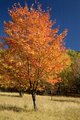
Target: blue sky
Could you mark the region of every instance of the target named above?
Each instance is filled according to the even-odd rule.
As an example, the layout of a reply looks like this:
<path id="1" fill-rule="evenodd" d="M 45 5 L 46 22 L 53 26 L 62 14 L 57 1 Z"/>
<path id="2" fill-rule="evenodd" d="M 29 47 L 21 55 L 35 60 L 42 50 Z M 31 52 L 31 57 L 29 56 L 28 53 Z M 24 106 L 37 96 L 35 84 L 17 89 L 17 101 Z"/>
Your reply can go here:
<path id="1" fill-rule="evenodd" d="M 65 41 L 66 43 L 66 47 L 74 50 L 79 50 L 80 52 L 80 0 L 38 0 L 42 5 L 44 10 L 45 9 L 48 7 L 50 7 L 52 9 L 51 12 L 51 19 L 54 20 L 56 19 L 56 23 L 55 27 L 60 26 L 60 32 L 62 32 L 66 27 L 68 30 L 68 34 Z M 4 26 L 3 24 L 4 20 L 7 21 L 11 20 L 10 19 L 8 12 L 8 8 L 11 8 L 14 3 L 16 3 L 20 2 L 22 6 L 24 5 L 25 1 L 27 2 L 29 6 L 33 3 L 34 3 L 35 0 L 0 0 L 0 36 L 3 36 L 3 30 Z"/>

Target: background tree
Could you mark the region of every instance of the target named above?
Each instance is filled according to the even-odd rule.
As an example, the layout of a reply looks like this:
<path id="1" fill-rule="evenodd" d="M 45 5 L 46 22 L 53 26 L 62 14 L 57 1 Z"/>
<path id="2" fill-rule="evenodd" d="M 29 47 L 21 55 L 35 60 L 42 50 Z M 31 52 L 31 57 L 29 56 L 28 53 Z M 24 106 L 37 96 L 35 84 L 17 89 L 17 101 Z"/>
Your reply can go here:
<path id="1" fill-rule="evenodd" d="M 68 54 L 69 54 L 71 60 L 71 64 L 67 69 L 63 70 L 61 74 L 60 75 L 62 79 L 61 83 L 59 85 L 59 89 L 60 87 L 61 94 L 68 95 L 74 95 L 79 94 L 80 90 L 79 87 L 80 89 L 80 53 L 77 51 L 72 50 L 68 50 Z"/>
<path id="2" fill-rule="evenodd" d="M 9 48 L 8 49 L 11 55 L 12 53 L 13 57 L 16 53 L 18 56 L 18 58 L 11 58 L 17 60 L 17 61 L 15 64 L 13 60 L 10 60 L 10 62 L 7 56 L 6 59 L 17 71 L 17 78 L 22 79 L 22 82 L 26 81 L 27 82 L 26 86 L 30 89 L 32 96 L 34 107 L 35 111 L 37 109 L 36 104 L 36 91 L 42 86 L 40 86 L 41 81 L 45 81 L 45 80 L 51 83 L 51 84 L 54 83 L 54 76 L 58 74 L 60 72 L 70 64 L 70 60 L 66 54 L 66 49 L 64 43 L 64 39 L 67 33 L 67 30 L 63 31 L 59 36 L 58 34 L 59 28 L 53 29 L 52 30 L 52 26 L 56 23 L 51 20 L 50 19 L 50 15 L 49 11 L 44 11 L 41 9 L 41 5 L 38 5 L 38 8 L 36 9 L 32 6 L 34 6 L 33 4 L 30 8 L 30 10 L 27 5 L 25 7 L 21 7 L 19 3 L 18 7 L 15 3 L 13 7 L 10 11 L 9 9 L 9 13 L 12 19 L 12 21 L 6 22 L 4 24 L 4 30 L 7 35 L 4 39 L 6 42 Z"/>

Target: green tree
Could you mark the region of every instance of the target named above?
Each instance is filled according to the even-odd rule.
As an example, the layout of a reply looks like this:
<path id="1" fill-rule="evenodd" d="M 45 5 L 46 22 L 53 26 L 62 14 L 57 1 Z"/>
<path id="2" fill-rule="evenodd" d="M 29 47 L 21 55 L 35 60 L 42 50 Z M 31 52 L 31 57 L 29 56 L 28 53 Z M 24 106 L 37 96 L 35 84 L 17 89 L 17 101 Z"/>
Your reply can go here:
<path id="1" fill-rule="evenodd" d="M 72 50 L 69 50 L 68 53 L 70 57 L 72 62 L 69 68 L 68 68 L 64 70 L 63 71 L 60 75 L 62 79 L 62 81 L 60 85 L 61 85 L 60 88 L 62 92 L 64 91 L 63 95 L 64 94 L 66 94 L 64 95 L 72 93 L 74 94 L 75 93 L 79 93 L 80 91 L 79 87 L 80 89 L 80 53 L 76 51 Z"/>

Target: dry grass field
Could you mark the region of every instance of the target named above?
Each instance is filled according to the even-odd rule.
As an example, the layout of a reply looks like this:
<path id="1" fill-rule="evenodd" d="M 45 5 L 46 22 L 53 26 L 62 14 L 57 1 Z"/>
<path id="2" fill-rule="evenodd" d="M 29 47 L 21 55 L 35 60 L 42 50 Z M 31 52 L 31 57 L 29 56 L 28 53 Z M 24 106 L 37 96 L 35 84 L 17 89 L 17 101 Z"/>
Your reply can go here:
<path id="1" fill-rule="evenodd" d="M 63 97 L 58 97 L 54 96 L 52 101 L 50 98 L 50 96 L 37 96 L 37 101 L 38 111 L 36 112 L 33 111 L 33 107 L 31 95 L 24 94 L 23 98 L 19 97 L 17 93 L 6 93 L 0 92 L 0 120 L 80 120 L 80 98 Z"/>

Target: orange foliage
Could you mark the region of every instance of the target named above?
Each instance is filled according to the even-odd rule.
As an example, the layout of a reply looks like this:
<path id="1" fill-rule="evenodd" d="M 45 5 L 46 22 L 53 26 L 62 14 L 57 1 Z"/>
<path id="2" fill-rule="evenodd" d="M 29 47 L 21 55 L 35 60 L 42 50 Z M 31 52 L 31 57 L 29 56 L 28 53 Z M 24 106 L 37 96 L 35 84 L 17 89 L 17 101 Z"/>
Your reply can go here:
<path id="1" fill-rule="evenodd" d="M 5 21 L 4 24 L 5 28 L 4 29 L 5 33 L 9 36 L 4 38 L 9 47 L 9 50 L 13 56 L 16 54 L 17 54 L 19 58 L 11 58 L 16 60 L 16 62 L 17 63 L 13 64 L 15 62 L 11 61 L 10 60 L 10 64 L 16 69 L 17 69 L 17 76 L 25 81 L 26 80 L 29 85 L 30 88 L 33 89 L 37 89 L 40 84 L 40 81 L 48 79 L 46 80 L 49 82 L 49 76 L 54 76 L 59 73 L 70 64 L 70 60 L 68 56 L 67 57 L 67 52 L 64 43 L 64 38 L 65 38 L 67 34 L 67 30 L 64 30 L 59 36 L 58 34 L 59 28 L 53 29 L 52 27 L 55 23 L 54 21 L 50 20 L 50 15 L 49 11 L 43 11 L 39 5 L 37 9 L 36 10 L 33 6 L 33 4 L 29 10 L 28 7 L 29 6 L 21 7 L 19 4 L 17 7 L 16 3 L 10 11 L 9 9 L 9 13 L 12 19 L 13 20 L 6 23 Z M 53 78 L 50 82 L 55 84 L 55 80 Z"/>

